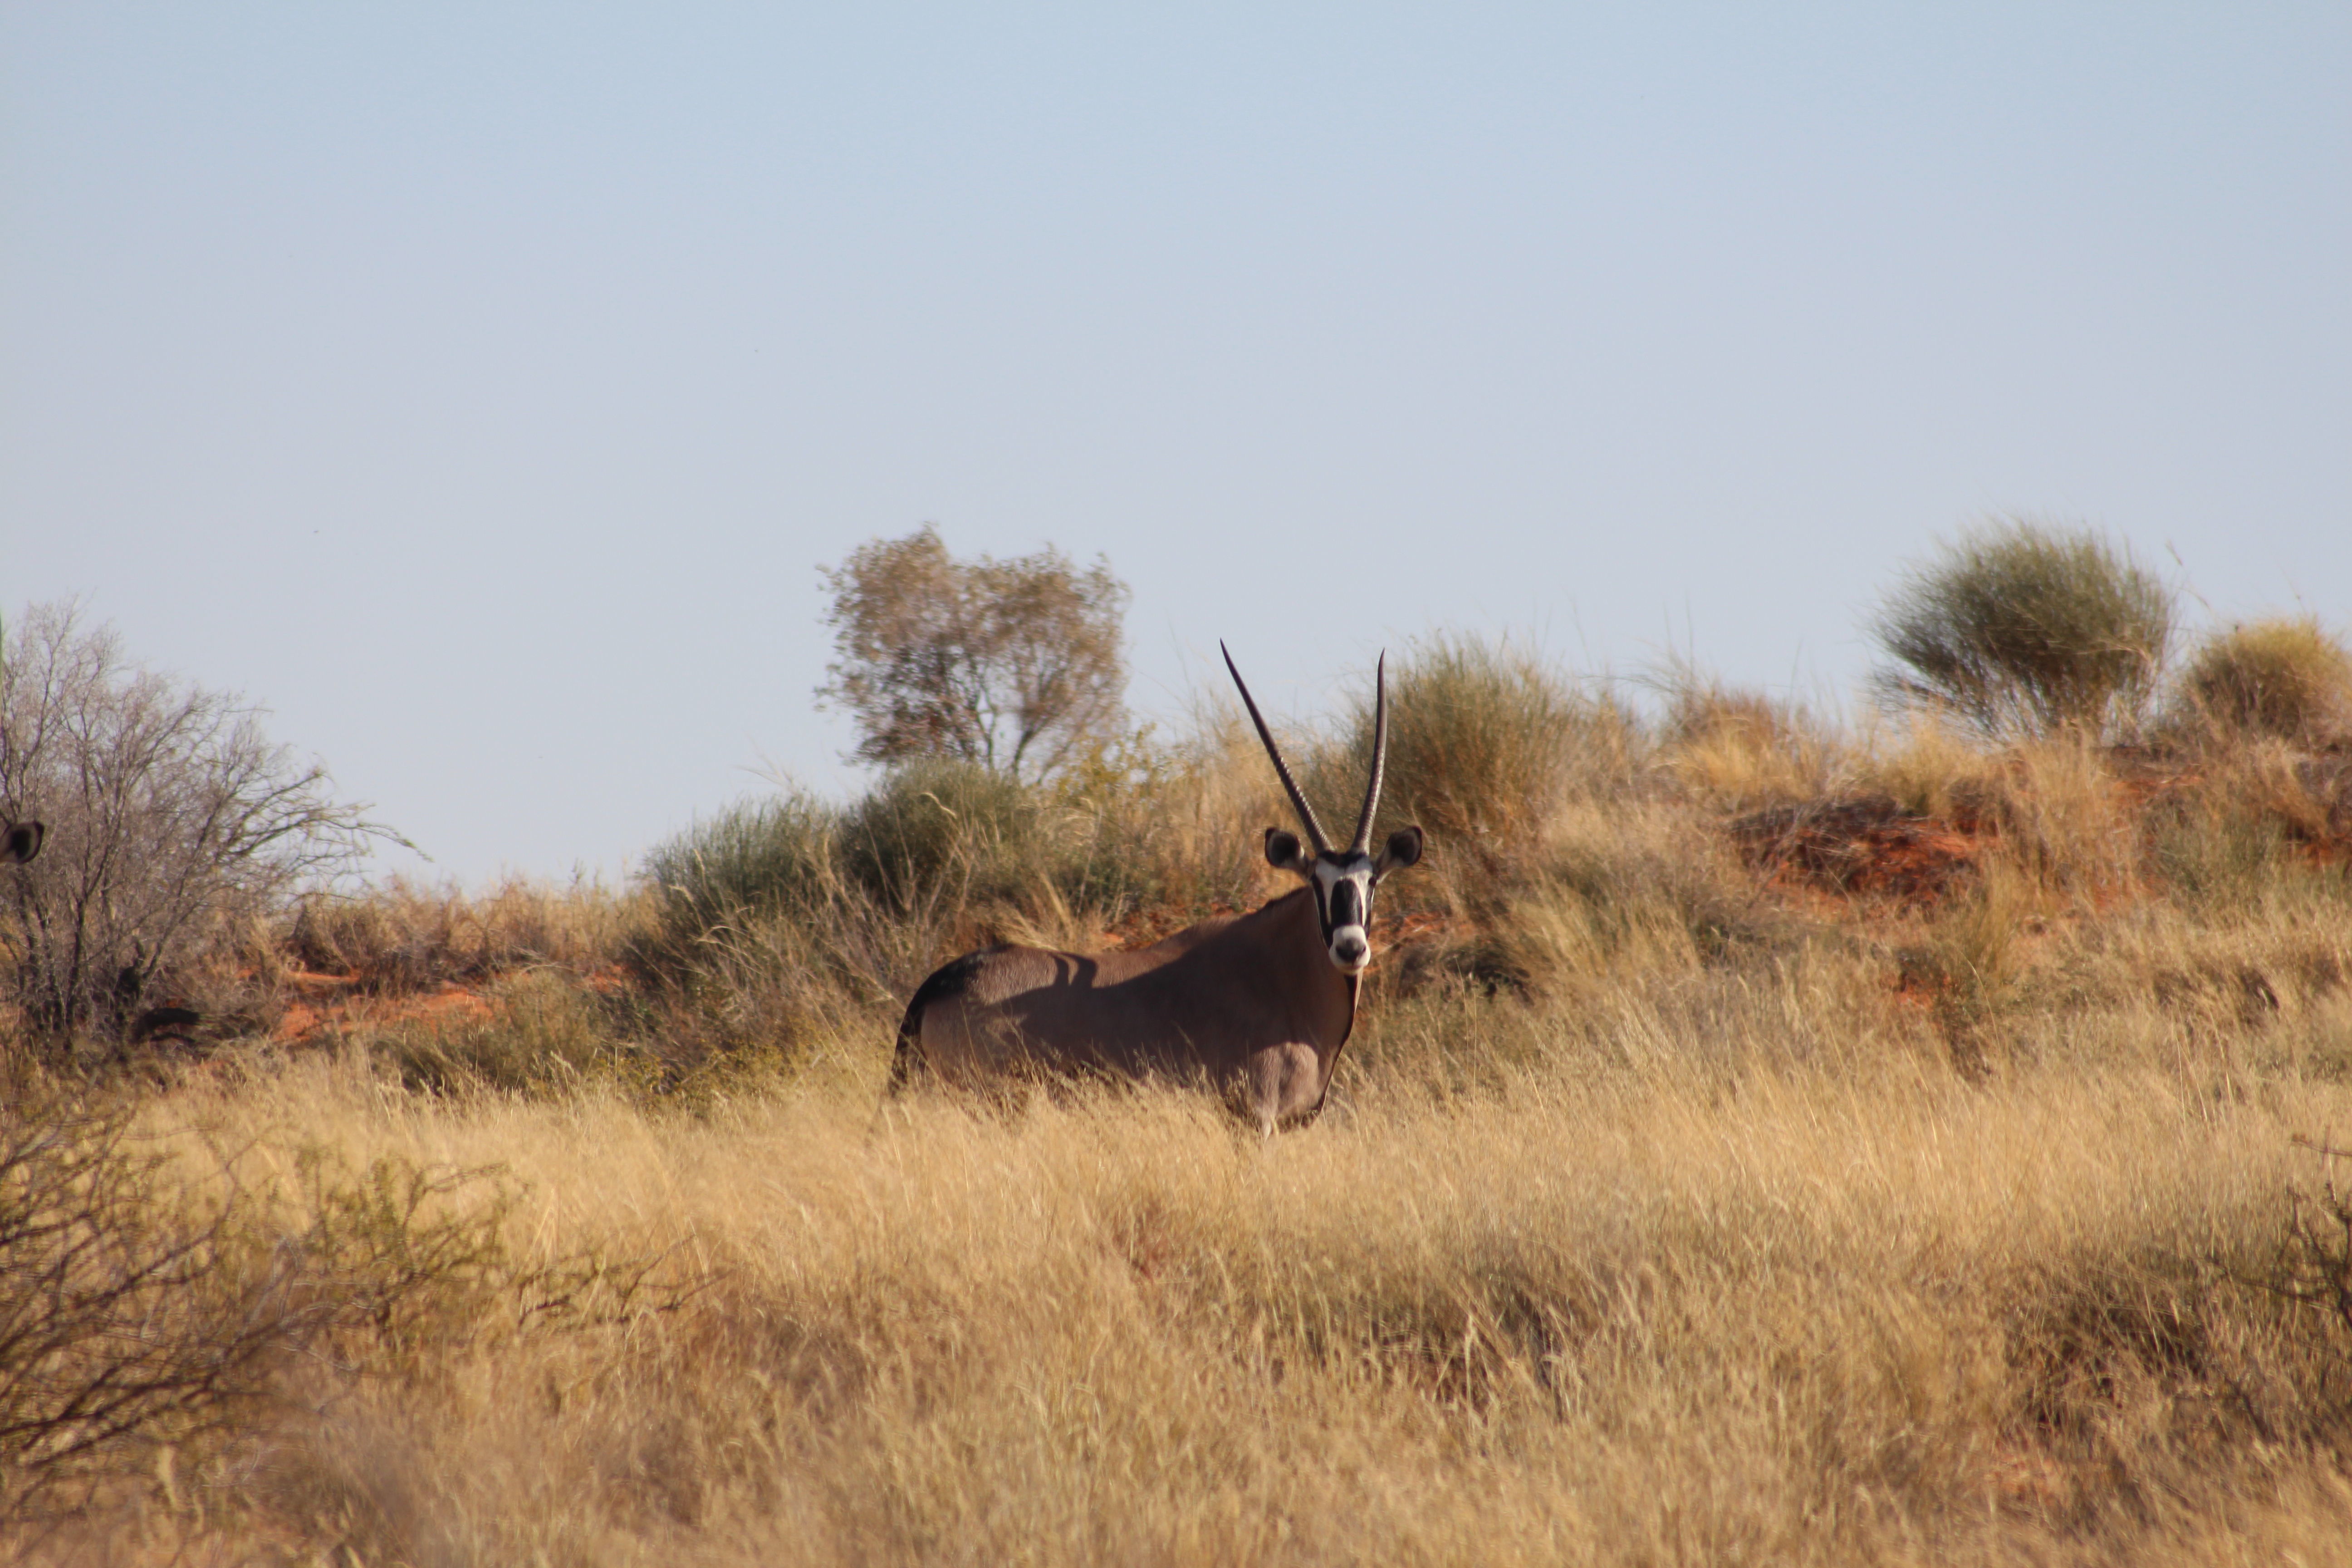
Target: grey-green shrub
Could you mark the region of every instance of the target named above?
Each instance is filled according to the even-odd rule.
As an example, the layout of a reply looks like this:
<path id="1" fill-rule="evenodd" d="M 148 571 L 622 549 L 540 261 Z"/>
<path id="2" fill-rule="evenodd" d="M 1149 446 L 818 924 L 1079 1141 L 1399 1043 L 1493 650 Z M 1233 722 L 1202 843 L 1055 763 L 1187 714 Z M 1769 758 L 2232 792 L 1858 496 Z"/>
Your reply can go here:
<path id="1" fill-rule="evenodd" d="M 2101 735 L 2137 725 L 2157 687 L 2173 636 L 2175 604 L 2172 589 L 2097 531 L 2009 519 L 1977 527 L 1945 547 L 1937 560 L 1909 571 L 1871 623 L 1870 633 L 1900 667 L 1880 672 L 1879 689 L 1899 703 L 1926 706 L 1955 716 L 1990 738 L 2011 739 L 2072 729 Z"/>

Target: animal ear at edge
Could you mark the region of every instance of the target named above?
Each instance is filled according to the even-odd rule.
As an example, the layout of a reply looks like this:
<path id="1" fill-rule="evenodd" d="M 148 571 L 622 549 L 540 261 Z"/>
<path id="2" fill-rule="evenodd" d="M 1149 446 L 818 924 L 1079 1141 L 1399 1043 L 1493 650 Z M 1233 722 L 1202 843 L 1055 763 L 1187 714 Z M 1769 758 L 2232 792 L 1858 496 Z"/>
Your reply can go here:
<path id="1" fill-rule="evenodd" d="M 1416 825 L 1397 830 L 1389 836 L 1375 864 L 1374 872 L 1375 879 L 1416 864 L 1422 857 L 1424 845 L 1423 830 Z"/>
<path id="2" fill-rule="evenodd" d="M 29 862 L 38 852 L 46 830 L 40 822 L 21 822 L 10 826 L 5 836 L 5 847 L 0 847 L 0 861 L 14 863 Z"/>
<path id="3" fill-rule="evenodd" d="M 1265 852 L 1268 863 L 1276 868 L 1307 874 L 1311 868 L 1301 840 L 1297 835 L 1277 827 L 1269 827 L 1265 829 Z"/>

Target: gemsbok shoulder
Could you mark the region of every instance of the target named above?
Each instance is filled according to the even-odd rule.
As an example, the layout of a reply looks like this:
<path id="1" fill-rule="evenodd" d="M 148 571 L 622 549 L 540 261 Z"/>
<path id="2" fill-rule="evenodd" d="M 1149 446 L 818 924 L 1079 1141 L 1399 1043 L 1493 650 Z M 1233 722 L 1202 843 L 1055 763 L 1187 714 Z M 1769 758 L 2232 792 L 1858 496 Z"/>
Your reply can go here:
<path id="1" fill-rule="evenodd" d="M 30 861 L 37 855 L 45 835 L 44 826 L 38 821 L 12 822 L 0 817 L 0 864 L 19 864 Z"/>
<path id="2" fill-rule="evenodd" d="M 1370 778 L 1353 839 L 1344 850 L 1332 847 L 1223 645 L 1227 668 L 1313 848 L 1285 829 L 1266 827 L 1263 848 L 1269 865 L 1301 876 L 1305 885 L 1248 914 L 1207 920 L 1139 950 L 1084 954 L 1004 944 L 958 957 L 931 974 L 912 997 L 898 1032 L 891 1083 L 895 1093 L 922 1072 L 953 1087 L 982 1088 L 1025 1078 L 1082 1076 L 1208 1083 L 1265 1132 L 1316 1117 L 1353 1025 L 1361 978 L 1372 957 L 1369 931 L 1373 893 L 1385 876 L 1418 862 L 1424 842 L 1418 826 L 1393 831 L 1375 855 L 1370 846 L 1386 757 L 1384 656 L 1376 676 L 1375 729 Z"/>

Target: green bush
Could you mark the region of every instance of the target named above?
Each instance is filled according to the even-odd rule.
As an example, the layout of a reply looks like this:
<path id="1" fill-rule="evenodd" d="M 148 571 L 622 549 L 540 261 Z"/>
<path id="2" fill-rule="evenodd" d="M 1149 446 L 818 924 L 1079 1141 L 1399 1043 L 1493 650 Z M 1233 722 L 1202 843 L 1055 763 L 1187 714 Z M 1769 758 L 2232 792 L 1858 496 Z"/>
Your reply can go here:
<path id="1" fill-rule="evenodd" d="M 2270 617 L 2240 625 L 2209 637 L 2189 659 L 2179 681 L 2179 699 L 2190 717 L 2225 735 L 2261 733 L 2304 744 L 2323 744 L 2352 732 L 2352 655 L 2313 617 Z"/>
<path id="2" fill-rule="evenodd" d="M 1052 834 L 1042 798 L 1013 778 L 975 763 L 927 759 L 896 768 L 844 816 L 839 839 L 843 871 L 871 896 L 901 913 L 973 898 L 1009 898 L 1052 870 Z"/>
<path id="3" fill-rule="evenodd" d="M 2100 735 L 2137 723 L 2156 686 L 2173 637 L 2175 597 L 2169 587 L 2095 531 L 2009 520 L 1979 527 L 1946 547 L 1938 560 L 1914 570 L 1888 598 L 1869 630 L 1902 668 L 1880 672 L 1880 689 L 1897 702 L 1925 706 L 1954 715 L 1992 739 L 2012 739 L 2071 730 Z"/>
<path id="4" fill-rule="evenodd" d="M 787 911 L 812 912 L 824 906 L 835 880 L 834 858 L 839 825 L 836 810 L 803 792 L 774 798 L 740 802 L 665 841 L 647 856 L 641 874 L 660 894 L 662 934 L 671 942 L 693 942 L 719 926 L 749 915 Z"/>
<path id="5" fill-rule="evenodd" d="M 665 982 L 674 1010 L 664 1026 L 671 1057 L 688 1064 L 717 1058 L 799 1059 L 809 1042 L 873 1028 L 942 960 L 994 940 L 1088 945 L 1093 929 L 1123 914 L 1150 871 L 1128 835 L 1128 796 L 1076 804 L 972 763 L 931 759 L 893 768 L 866 796 L 840 809 L 802 795 L 740 804 L 688 828 L 647 857 L 644 875 L 656 885 L 660 917 L 636 954 L 642 966 Z M 428 1078 L 448 1061 L 471 1075 L 502 1082 L 513 1073 L 462 1037 L 437 1041 L 419 1058 Z M 585 1041 L 599 1066 L 629 1060 L 595 1041 L 597 1029 L 560 1018 L 566 1038 Z"/>

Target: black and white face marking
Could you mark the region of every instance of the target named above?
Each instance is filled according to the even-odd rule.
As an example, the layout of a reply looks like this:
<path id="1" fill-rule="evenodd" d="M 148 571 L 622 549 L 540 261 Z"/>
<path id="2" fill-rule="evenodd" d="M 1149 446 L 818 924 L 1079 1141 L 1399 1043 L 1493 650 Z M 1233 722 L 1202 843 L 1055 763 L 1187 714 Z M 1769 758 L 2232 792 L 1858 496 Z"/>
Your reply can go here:
<path id="1" fill-rule="evenodd" d="M 1343 973 L 1360 973 L 1370 962 L 1369 921 L 1376 876 L 1374 862 L 1368 854 L 1355 853 L 1318 855 L 1310 876 L 1316 893 L 1323 933 L 1331 961 Z"/>
<path id="2" fill-rule="evenodd" d="M 1360 851 L 1321 851 L 1309 858 L 1297 836 L 1280 829 L 1266 829 L 1265 852 L 1270 865 L 1306 876 L 1314 892 L 1321 931 L 1332 963 L 1345 974 L 1360 974 L 1370 962 L 1369 923 L 1374 889 L 1385 875 L 1416 863 L 1422 854 L 1423 836 L 1419 827 L 1408 827 L 1391 835 L 1377 857 Z"/>

